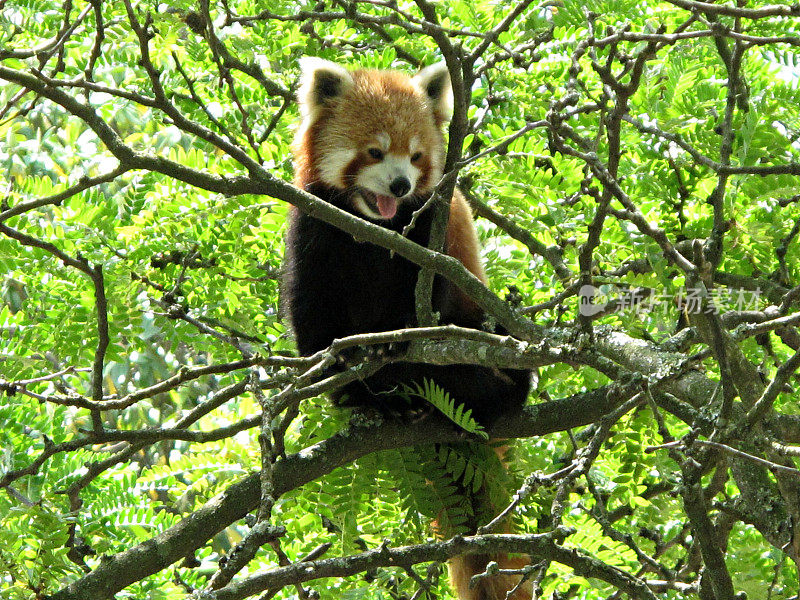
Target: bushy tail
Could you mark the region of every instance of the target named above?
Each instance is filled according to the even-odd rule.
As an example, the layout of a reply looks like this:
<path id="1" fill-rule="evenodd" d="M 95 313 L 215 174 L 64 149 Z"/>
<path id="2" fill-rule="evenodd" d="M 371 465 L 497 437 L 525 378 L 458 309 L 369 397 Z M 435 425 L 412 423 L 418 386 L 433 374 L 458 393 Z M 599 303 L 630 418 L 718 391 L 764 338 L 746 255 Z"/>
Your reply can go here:
<path id="1" fill-rule="evenodd" d="M 472 578 L 485 572 L 490 562 L 496 562 L 500 570 L 519 570 L 530 563 L 527 557 L 497 554 L 495 555 L 463 555 L 452 558 L 448 564 L 451 585 L 459 600 L 532 600 L 532 584 L 529 580 L 520 583 L 522 578 L 520 574 L 502 573 L 482 577 L 470 588 Z M 498 507 L 497 490 L 492 495 L 485 484 L 476 492 L 471 485 L 463 485 L 463 482 L 454 482 L 460 495 L 470 504 L 473 517 L 466 525 L 468 534 L 474 534 L 481 522 L 492 518 L 505 507 L 506 499 L 500 500 L 505 504 Z M 446 530 L 441 519 L 437 519 L 433 526 L 437 537 L 443 538 L 451 536 L 454 532 Z M 492 448 L 505 468 L 507 447 L 505 445 Z M 501 530 L 506 533 L 511 532 L 507 521 Z M 500 490 L 502 495 L 506 495 L 509 490 Z"/>
<path id="2" fill-rule="evenodd" d="M 490 562 L 497 562 L 500 569 L 519 569 L 530 563 L 525 557 L 512 557 L 504 555 L 465 555 L 456 557 L 450 560 L 448 564 L 451 584 L 460 600 L 517 600 L 530 600 L 532 596 L 532 582 L 526 581 L 520 585 L 521 576 L 513 574 L 498 574 L 481 578 L 474 586 L 470 588 L 470 582 L 473 576 L 483 573 Z M 514 589 L 513 595 L 507 595 Z"/>

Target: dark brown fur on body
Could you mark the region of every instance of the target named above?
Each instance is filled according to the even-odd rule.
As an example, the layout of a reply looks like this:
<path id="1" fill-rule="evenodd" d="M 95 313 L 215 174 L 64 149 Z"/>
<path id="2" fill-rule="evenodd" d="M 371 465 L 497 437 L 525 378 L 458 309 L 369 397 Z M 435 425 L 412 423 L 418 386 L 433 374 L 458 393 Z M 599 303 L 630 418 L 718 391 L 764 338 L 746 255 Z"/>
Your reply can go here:
<path id="1" fill-rule="evenodd" d="M 300 353 L 306 356 L 328 347 L 333 340 L 355 334 L 400 329 L 415 324 L 414 290 L 419 271 L 418 266 L 373 244 L 355 242 L 351 236 L 314 218 L 295 211 L 291 219 L 287 242 L 284 288 L 292 325 Z M 488 424 L 505 411 L 520 407 L 528 396 L 529 376 L 527 371 L 506 369 L 501 373 L 490 368 L 472 365 L 435 366 L 418 363 L 397 362 L 388 365 L 367 379 L 349 384 L 332 395 L 336 401 L 347 406 L 365 406 L 397 412 L 409 408 L 403 399 L 387 393 L 405 384 L 421 383 L 426 378 L 433 380 L 469 409 L 480 422 Z M 479 329 L 482 316 L 471 310 L 465 313 L 456 312 L 459 303 L 451 298 L 455 290 L 445 281 L 437 276 L 434 286 L 434 308 L 442 312 L 442 322 Z M 419 218 L 409 237 L 418 243 L 426 245 L 430 227 L 430 212 Z M 400 232 L 410 218 L 414 205 L 400 206 L 397 217 L 385 226 Z M 308 190 L 325 199 L 336 201 L 336 192 L 312 187 Z"/>
<path id="2" fill-rule="evenodd" d="M 413 79 L 392 71 L 347 71 L 332 63 L 313 59 L 304 65 L 304 79 L 298 94 L 304 119 L 294 144 L 296 185 L 337 207 L 400 233 L 441 177 L 444 148 L 441 126 L 448 117 L 446 70 L 428 68 Z M 415 289 L 420 267 L 372 243 L 355 241 L 349 234 L 294 209 L 290 212 L 282 293 L 300 354 L 306 356 L 328 347 L 333 340 L 355 334 L 399 329 L 416 325 Z M 394 361 L 363 381 L 351 382 L 331 396 L 340 405 L 370 407 L 395 413 L 410 409 L 406 401 L 395 393 L 398 388 L 430 379 L 473 412 L 477 420 L 486 426 L 505 412 L 518 409 L 526 400 L 530 383 L 529 371 L 466 365 L 439 366 Z M 497 560 L 503 568 L 514 568 L 516 558 L 486 557 L 458 557 L 450 562 L 451 578 L 461 600 L 503 600 L 514 585 L 514 577 L 486 577 L 478 587 L 469 590 L 470 577 L 482 571 L 490 560 Z M 485 282 L 471 210 L 457 190 L 451 202 L 445 251 L 460 261 L 477 277 Z M 483 311 L 451 284 L 437 275 L 434 284 L 433 308 L 441 314 L 441 322 L 479 329 L 484 319 Z M 431 227 L 431 210 L 421 214 L 407 237 L 420 245 L 427 246 Z M 385 186 L 394 178 L 405 178 L 410 184 L 409 194 L 393 197 Z M 525 600 L 524 593 L 513 596 L 513 600 Z"/>

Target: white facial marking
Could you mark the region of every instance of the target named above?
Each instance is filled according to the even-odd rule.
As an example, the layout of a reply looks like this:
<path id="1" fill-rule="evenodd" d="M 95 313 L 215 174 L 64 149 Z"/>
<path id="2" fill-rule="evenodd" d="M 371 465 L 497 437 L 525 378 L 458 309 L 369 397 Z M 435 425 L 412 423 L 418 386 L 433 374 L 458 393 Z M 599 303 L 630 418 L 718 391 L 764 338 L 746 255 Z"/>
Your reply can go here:
<path id="1" fill-rule="evenodd" d="M 391 139 L 389 135 L 383 132 L 380 132 L 375 136 L 380 148 L 384 152 L 388 152 L 391 144 Z"/>
<path id="2" fill-rule="evenodd" d="M 321 179 L 327 184 L 337 186 L 349 186 L 352 182 L 341 182 L 341 176 L 347 166 L 356 156 L 356 151 L 347 149 L 339 149 L 322 153 L 319 163 L 319 170 Z"/>
<path id="3" fill-rule="evenodd" d="M 421 150 L 420 140 L 418 136 L 413 136 L 409 142 L 409 151 L 412 156 L 417 152 Z"/>
<path id="4" fill-rule="evenodd" d="M 390 189 L 391 183 L 399 177 L 406 177 L 409 181 L 411 186 L 409 194 L 414 191 L 421 171 L 410 162 L 410 155 L 400 155 L 388 152 L 380 162 L 367 166 L 358 173 L 356 184 L 378 195 L 394 196 Z"/>

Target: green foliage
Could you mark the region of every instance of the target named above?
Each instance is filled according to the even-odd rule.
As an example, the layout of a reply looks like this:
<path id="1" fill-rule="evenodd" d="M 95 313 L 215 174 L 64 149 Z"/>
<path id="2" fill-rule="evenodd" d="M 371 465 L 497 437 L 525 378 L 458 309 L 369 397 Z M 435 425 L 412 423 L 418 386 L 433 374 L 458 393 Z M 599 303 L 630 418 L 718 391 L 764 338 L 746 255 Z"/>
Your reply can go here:
<path id="1" fill-rule="evenodd" d="M 439 24 L 426 24 L 418 2 L 234 0 L 207 3 L 131 1 L 138 24 L 147 26 L 150 72 L 124 2 L 18 0 L 0 3 L 0 225 L 0 600 L 31 600 L 53 594 L 111 557 L 168 530 L 262 465 L 256 418 L 263 408 L 247 382 L 259 376 L 269 400 L 298 383 L 293 343 L 283 320 L 278 283 L 288 205 L 263 179 L 247 193 L 210 191 L 195 176 L 223 177 L 227 189 L 256 172 L 246 161 L 287 182 L 292 178 L 291 145 L 299 114 L 292 99 L 300 56 L 312 54 L 354 66 L 413 70 L 442 59 L 439 32 L 465 57 L 488 43 L 467 74 L 476 74 L 469 99 L 460 184 L 469 195 L 560 255 L 573 276 L 566 282 L 525 236 L 512 236 L 496 218 L 477 220 L 490 288 L 503 298 L 513 284 L 525 316 L 555 335 L 543 345 L 563 352 L 561 360 L 537 369 L 533 398 L 545 402 L 597 389 L 631 372 L 619 354 L 581 363 L 576 355 L 596 349 L 577 318 L 578 300 L 566 291 L 584 275 L 610 300 L 639 287 L 652 291 L 647 303 L 610 312 L 592 323 L 596 334 L 615 332 L 655 344 L 672 343 L 681 317 L 676 301 L 692 283 L 665 255 L 663 246 L 626 217 L 619 198 L 612 198 L 587 274 L 578 265 L 606 186 L 584 159 L 594 157 L 607 166 L 615 147 L 608 134 L 620 96 L 634 80 L 636 59 L 643 56 L 641 79 L 625 100 L 615 181 L 643 217 L 672 244 L 709 238 L 724 223 L 720 259 L 708 273 L 726 332 L 745 322 L 791 315 L 797 304 L 786 294 L 800 283 L 798 244 L 800 139 L 798 29 L 795 17 L 732 17 L 730 2 L 713 14 L 656 1 L 567 0 L 528 6 L 494 37 L 514 3 L 482 1 L 431 2 Z M 671 387 L 660 415 L 641 404 L 611 426 L 596 457 L 570 485 L 538 485 L 551 474 L 580 461 L 598 428 L 582 426 L 518 441 L 505 470 L 491 444 L 474 441 L 387 450 L 319 470 L 325 474 L 276 498 L 271 521 L 287 528 L 279 547 L 289 561 L 299 561 L 323 544 L 332 544 L 325 558 L 431 540 L 431 519 L 443 536 L 470 532 L 506 507 L 524 479 L 534 483 L 513 512 L 515 530 L 542 534 L 559 522 L 578 531 L 564 543 L 614 568 L 651 579 L 670 579 L 641 562 L 630 542 L 691 585 L 701 576 L 699 545 L 680 498 L 685 483 L 681 465 L 663 447 L 657 416 L 679 442 L 706 438 L 718 424 L 719 398 L 706 398 L 692 406 Z M 796 595 L 797 573 L 791 560 L 743 514 L 750 499 L 731 474 L 732 457 L 711 456 L 702 475 L 710 518 L 725 536 L 725 560 L 736 590 L 754 598 L 785 600 Z M 118 592 L 118 598 L 175 600 L 205 588 L 222 561 L 250 531 L 251 520 L 224 524 L 189 557 Z M 278 457 L 315 451 L 348 427 L 347 416 L 320 397 L 304 398 L 294 419 L 273 418 Z M 324 599 L 410 599 L 428 574 L 417 564 L 413 573 L 395 567 L 307 583 Z M 85 105 L 137 157 L 184 168 L 171 174 L 138 167 L 56 200 L 33 204 L 115 170 L 120 160 L 87 122 L 51 98 L 9 78 L 8 72 L 19 72 Z M 756 338 L 737 338 L 734 345 L 760 378 L 771 379 L 797 348 L 792 323 Z M 614 586 L 553 563 L 541 581 L 544 597 L 609 598 Z M 102 268 L 110 342 L 97 380 L 109 409 L 89 411 L 99 334 L 96 281 L 60 256 Z M 429 381 L 405 391 L 410 400 L 425 399 L 469 436 L 488 437 L 456 398 Z M 684 368 L 715 383 L 724 376 L 712 349 L 696 336 L 681 346 L 663 345 L 699 359 Z M 774 444 L 797 445 L 771 424 L 749 451 L 791 467 L 796 459 L 772 453 Z M 797 518 L 782 495 L 766 496 L 777 476 L 769 472 L 755 503 L 786 514 L 781 533 Z M 265 545 L 238 577 L 274 569 L 281 559 Z M 781 393 L 769 417 L 800 415 L 796 394 Z M 741 87 L 732 88 L 728 53 L 741 50 Z M 672 381 L 666 370 L 646 376 L 656 394 Z M 443 573 L 426 595 L 451 599 Z M 222 368 L 257 353 L 276 362 Z M 482 154 L 530 124 L 537 126 L 497 151 Z M 170 379 L 220 364 L 215 372 L 165 385 Z M 733 90 L 728 151 L 723 149 L 729 91 Z M 647 46 L 661 31 L 680 36 Z M 565 410 L 563 428 L 583 420 Z M 659 598 L 684 598 L 684 591 L 667 590 Z M 277 593 L 278 599 L 300 594 L 290 586 Z M 160 92 L 175 111 L 159 109 Z M 735 416 L 747 410 L 737 395 Z M 780 174 L 762 170 L 792 164 Z M 731 164 L 723 179 L 717 162 Z"/>
<path id="2" fill-rule="evenodd" d="M 415 382 L 413 387 L 408 385 L 399 393 L 411 403 L 413 398 L 423 399 L 456 424 L 459 428 L 464 430 L 468 433 L 474 434 L 484 439 L 488 439 L 488 436 L 482 427 L 471 416 L 471 410 L 464 410 L 464 405 L 460 403 L 442 388 L 429 379 L 425 379 L 422 384 Z"/>

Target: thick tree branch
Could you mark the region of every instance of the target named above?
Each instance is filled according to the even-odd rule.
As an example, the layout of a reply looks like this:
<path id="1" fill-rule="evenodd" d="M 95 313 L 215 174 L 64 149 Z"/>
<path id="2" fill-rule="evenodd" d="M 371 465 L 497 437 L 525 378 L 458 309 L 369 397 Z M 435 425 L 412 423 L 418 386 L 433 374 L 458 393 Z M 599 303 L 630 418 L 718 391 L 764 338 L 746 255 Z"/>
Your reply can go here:
<path id="1" fill-rule="evenodd" d="M 258 502 L 260 486 L 258 474 L 254 474 L 230 487 L 224 492 L 174 526 L 150 540 L 103 561 L 90 573 L 53 595 L 51 600 L 105 600 L 134 582 L 163 569 L 195 551 L 217 533 L 255 508 Z M 436 442 L 457 441 L 464 438 L 448 421 L 437 418 L 429 418 L 417 423 L 387 422 L 377 427 L 353 427 L 300 452 L 277 461 L 274 466 L 273 478 L 275 495 L 282 495 L 366 454 L 383 450 Z M 519 414 L 500 420 L 489 430 L 490 436 L 502 438 L 541 435 L 591 423 L 621 404 L 640 389 L 640 382 L 633 381 L 625 385 L 612 384 L 604 388 L 555 401 L 528 407 Z"/>
<path id="2" fill-rule="evenodd" d="M 241 600 L 265 590 L 276 589 L 295 583 L 326 577 L 341 577 L 355 574 L 379 567 L 408 567 L 419 563 L 445 560 L 455 555 L 485 553 L 490 549 L 494 552 L 512 552 L 528 554 L 537 559 L 546 558 L 569 567 L 578 575 L 602 580 L 638 599 L 655 600 L 655 596 L 645 582 L 578 550 L 564 548 L 558 544 L 571 531 L 561 527 L 550 533 L 526 536 L 503 534 L 461 537 L 442 542 L 395 548 L 385 546 L 349 557 L 298 563 L 253 576 L 214 593 L 200 595 L 200 600 Z"/>

